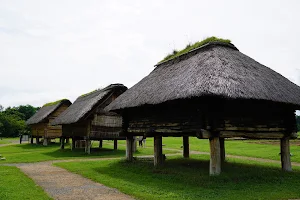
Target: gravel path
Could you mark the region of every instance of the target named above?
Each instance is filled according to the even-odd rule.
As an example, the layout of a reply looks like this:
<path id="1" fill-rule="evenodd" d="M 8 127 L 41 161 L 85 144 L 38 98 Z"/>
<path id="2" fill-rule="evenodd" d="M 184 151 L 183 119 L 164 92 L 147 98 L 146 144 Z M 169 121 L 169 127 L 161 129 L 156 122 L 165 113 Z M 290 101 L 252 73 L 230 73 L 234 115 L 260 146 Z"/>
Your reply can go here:
<path id="1" fill-rule="evenodd" d="M 110 188 L 98 183 L 92 181 L 79 175 L 69 172 L 66 170 L 52 165 L 52 162 L 39 162 L 41 163 L 15 164 L 20 169 L 46 191 L 47 194 L 54 199 L 59 200 L 74 200 L 72 199 L 81 200 L 128 200 L 133 198 L 120 192 L 116 189 Z"/>

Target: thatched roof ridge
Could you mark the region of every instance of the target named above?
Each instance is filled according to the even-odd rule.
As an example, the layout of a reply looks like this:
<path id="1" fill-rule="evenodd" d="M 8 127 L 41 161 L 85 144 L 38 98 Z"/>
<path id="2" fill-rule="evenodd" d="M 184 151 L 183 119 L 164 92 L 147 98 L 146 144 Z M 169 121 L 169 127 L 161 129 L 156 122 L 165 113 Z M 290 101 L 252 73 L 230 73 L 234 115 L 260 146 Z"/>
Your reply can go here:
<path id="1" fill-rule="evenodd" d="M 70 105 L 71 103 L 70 101 L 66 99 L 63 99 L 61 100 L 49 103 L 46 104 L 42 107 L 30 118 L 26 121 L 26 124 L 29 125 L 35 124 L 39 123 L 43 121 L 52 113 L 61 106 L 61 105 L 66 104 Z"/>
<path id="2" fill-rule="evenodd" d="M 171 60 L 177 57 L 190 52 L 194 50 L 194 49 L 198 49 L 198 48 L 210 43 L 230 44 L 231 44 L 231 40 L 227 39 L 220 38 L 213 36 L 212 37 L 208 37 L 202 40 L 203 41 L 198 41 L 192 44 L 190 43 L 183 49 L 179 51 L 175 50 L 170 54 L 169 54 L 162 60 L 157 64 L 160 64 L 167 61 Z"/>
<path id="3" fill-rule="evenodd" d="M 126 108 L 137 107 L 148 104 L 152 105 L 178 99 L 184 99 L 205 96 L 216 96 L 233 99 L 247 99 L 264 100 L 295 105 L 300 109 L 300 87 L 290 81 L 278 73 L 263 65 L 239 51 L 233 46 L 216 43 L 210 43 L 182 56 L 158 65 L 151 73 L 131 88 L 121 95 L 104 110 L 117 110 Z"/>
<path id="4" fill-rule="evenodd" d="M 120 89 L 123 93 L 128 88 L 122 84 L 112 84 L 102 89 L 98 90 L 97 90 L 82 96 L 79 96 L 74 103 L 52 122 L 53 125 L 62 124 L 70 124 L 75 123 L 79 121 L 89 115 L 89 113 L 93 111 L 96 108 L 111 94 L 115 91 Z"/>

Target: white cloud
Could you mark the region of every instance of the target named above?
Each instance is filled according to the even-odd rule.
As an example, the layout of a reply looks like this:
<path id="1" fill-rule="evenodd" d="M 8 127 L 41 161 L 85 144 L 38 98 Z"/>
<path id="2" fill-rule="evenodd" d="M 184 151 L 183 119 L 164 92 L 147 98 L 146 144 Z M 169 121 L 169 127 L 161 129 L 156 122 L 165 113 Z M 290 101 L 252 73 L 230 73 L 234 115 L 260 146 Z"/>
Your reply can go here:
<path id="1" fill-rule="evenodd" d="M 5 0 L 0 2 L 0 103 L 6 107 L 29 103 L 39 107 L 46 102 L 66 97 L 75 100 L 76 96 L 94 89 L 118 82 L 131 86 L 153 70 L 153 65 L 174 49 L 181 49 L 189 42 L 200 40 L 207 36 L 214 35 L 231 39 L 236 46 L 244 53 L 275 70 L 300 85 L 299 44 L 300 25 L 299 1 L 285 1 L 216 1 L 203 2 L 197 1 L 162 1 L 158 0 L 150 1 L 113 1 L 109 0 L 99 1 L 81 1 L 77 0 L 49 1 L 28 0 L 30 1 Z"/>

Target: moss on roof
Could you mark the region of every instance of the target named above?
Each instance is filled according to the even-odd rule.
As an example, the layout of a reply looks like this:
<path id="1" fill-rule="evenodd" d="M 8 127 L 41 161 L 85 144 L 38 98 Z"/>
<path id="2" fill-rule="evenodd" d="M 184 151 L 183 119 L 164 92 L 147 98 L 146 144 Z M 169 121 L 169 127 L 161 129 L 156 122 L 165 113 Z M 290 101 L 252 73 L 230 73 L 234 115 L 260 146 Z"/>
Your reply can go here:
<path id="1" fill-rule="evenodd" d="M 89 95 L 102 89 L 103 88 L 99 88 L 97 89 L 96 89 L 90 92 L 80 95 L 80 97 L 84 97 Z"/>
<path id="2" fill-rule="evenodd" d="M 47 103 L 42 106 L 43 107 L 47 106 L 51 106 L 59 103 L 63 101 L 68 101 L 68 99 L 63 99 L 59 100 L 52 102 Z"/>
<path id="3" fill-rule="evenodd" d="M 230 43 L 232 42 L 228 39 L 224 39 L 213 36 L 211 37 L 209 37 L 201 41 L 199 41 L 193 44 L 188 44 L 184 49 L 179 51 L 175 50 L 170 54 L 169 54 L 162 60 L 157 64 L 159 64 L 166 61 L 171 60 L 179 56 L 189 52 L 208 43 L 213 42 L 217 42 Z"/>

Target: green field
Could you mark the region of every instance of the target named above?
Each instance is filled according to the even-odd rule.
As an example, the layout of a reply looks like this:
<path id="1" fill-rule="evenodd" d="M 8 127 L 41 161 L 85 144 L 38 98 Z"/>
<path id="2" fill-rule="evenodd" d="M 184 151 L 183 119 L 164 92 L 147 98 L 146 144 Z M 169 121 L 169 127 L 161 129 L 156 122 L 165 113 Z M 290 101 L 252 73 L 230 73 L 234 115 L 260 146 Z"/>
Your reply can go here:
<path id="1" fill-rule="evenodd" d="M 29 178 L 18 169 L 19 168 L 8 166 L 0 166 L 0 199 L 11 200 L 25 199 L 36 200 L 47 200 L 51 199 L 46 193 Z"/>
<path id="2" fill-rule="evenodd" d="M 176 156 L 167 155 L 167 160 L 163 167 L 153 168 L 153 158 L 139 158 L 131 164 L 122 160 L 112 160 L 90 161 L 81 162 L 81 159 L 96 158 L 125 157 L 125 141 L 119 141 L 117 150 L 113 150 L 113 141 L 103 141 L 103 149 L 98 149 L 99 142 L 93 142 L 93 148 L 90 155 L 85 154 L 83 149 L 70 150 L 69 144 L 66 145 L 64 150 L 60 150 L 58 143 L 45 146 L 25 143 L 0 147 L 0 153 L 6 160 L 0 161 L 0 165 L 8 163 L 37 162 L 51 160 L 75 160 L 71 162 L 54 163 L 56 165 L 62 167 L 108 186 L 116 188 L 125 193 L 140 199 L 259 199 L 287 199 L 300 198 L 300 167 L 293 167 L 293 173 L 285 173 L 281 171 L 280 164 L 256 162 L 244 159 L 228 158 L 222 169 L 222 175 L 215 177 L 209 177 L 209 155 L 201 155 L 191 154 L 191 159 L 183 159 L 180 154 Z M 25 195 L 33 196 L 37 199 L 49 199 L 49 197 L 26 176 L 15 167 L 0 166 L 0 199 L 23 199 L 33 199 Z M 227 154 L 280 160 L 279 148 L 279 141 L 261 140 L 225 140 Z M 163 138 L 163 154 L 169 154 L 182 153 L 182 138 Z M 209 145 L 208 140 L 200 140 L 196 138 L 190 138 L 190 151 L 209 152 Z M 153 155 L 153 138 L 147 138 L 146 148 L 139 147 L 134 156 Z M 292 161 L 300 163 L 300 151 L 299 140 L 291 141 Z"/>
<path id="3" fill-rule="evenodd" d="M 27 144 L 29 143 L 22 144 L 12 145 L 0 147 L 0 154 L 7 159 L 4 161 L 0 161 L 0 164 L 5 163 L 21 163 L 36 162 L 52 160 L 80 159 L 96 158 L 105 157 L 125 157 L 125 145 L 119 145 L 117 150 L 113 150 L 113 144 L 104 140 L 103 145 L 104 145 L 102 149 L 96 148 L 98 146 L 98 142 L 94 142 L 92 151 L 89 155 L 84 152 L 84 149 L 76 149 L 72 152 L 69 145 L 66 145 L 64 150 L 59 149 L 60 145 L 57 143 L 46 146 L 33 144 Z M 153 155 L 153 149 L 147 148 L 138 148 L 138 149 L 134 156 L 145 155 Z M 178 151 L 169 150 L 165 153 L 175 153 Z"/>
<path id="4" fill-rule="evenodd" d="M 254 157 L 269 159 L 276 160 L 280 160 L 280 145 L 279 140 L 225 140 L 225 146 L 226 154 L 243 156 Z M 189 137 L 190 149 L 191 151 L 206 152 L 210 151 L 209 143 L 208 139 L 198 139 L 195 137 Z M 168 153 L 166 149 L 173 149 L 182 150 L 182 138 L 170 137 L 166 137 L 168 138 L 163 138 L 163 145 L 164 153 Z M 290 145 L 291 143 L 290 150 L 292 154 L 291 159 L 294 162 L 300 162 L 300 140 L 291 140 Z M 153 138 L 147 138 L 146 143 L 147 148 L 153 149 Z M 125 145 L 125 141 L 120 141 L 120 145 L 121 144 Z"/>
<path id="5" fill-rule="evenodd" d="M 153 168 L 153 161 L 144 161 L 138 160 L 132 163 L 117 160 L 103 161 L 99 161 L 58 163 L 54 164 L 108 186 L 116 188 L 125 193 L 139 199 L 223 199 L 285 199 L 300 198 L 300 168 L 294 168 L 294 172 L 290 173 L 283 173 L 278 166 L 273 164 L 235 159 L 230 159 L 230 162 L 226 163 L 220 176 L 212 177 L 208 175 L 209 163 L 209 155 L 193 155 L 191 159 L 184 159 L 176 157 L 168 157 L 163 167 L 157 168 Z"/>
<path id="6" fill-rule="evenodd" d="M 9 144 L 15 142 L 19 142 L 19 137 L 15 137 L 17 138 L 1 138 L 0 140 L 0 144 Z"/>

